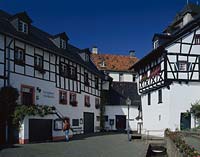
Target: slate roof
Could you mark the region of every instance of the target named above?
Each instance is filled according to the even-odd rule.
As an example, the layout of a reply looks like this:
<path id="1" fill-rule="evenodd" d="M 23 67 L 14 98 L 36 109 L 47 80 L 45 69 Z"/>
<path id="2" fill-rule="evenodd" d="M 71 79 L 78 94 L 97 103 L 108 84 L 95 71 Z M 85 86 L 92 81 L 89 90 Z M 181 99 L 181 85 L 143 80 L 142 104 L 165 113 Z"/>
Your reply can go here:
<path id="1" fill-rule="evenodd" d="M 172 43 L 183 35 L 187 33 L 196 27 L 199 27 L 200 25 L 200 11 L 199 14 L 195 16 L 195 18 L 190 22 L 182 28 L 175 31 L 174 32 L 171 36 L 169 40 L 165 40 L 167 41 L 165 42 L 156 49 L 154 49 L 151 51 L 145 56 L 133 65 L 130 69 L 134 68 L 135 71 L 139 71 L 139 69 L 143 68 L 154 59 L 155 59 L 160 56 L 164 53 L 165 53 L 165 47 L 166 47 Z"/>
<path id="2" fill-rule="evenodd" d="M 51 40 L 54 36 L 30 24 L 29 33 L 28 35 L 17 31 L 12 25 L 9 20 L 13 15 L 11 15 L 1 10 L 0 11 L 0 33 L 8 35 L 24 42 L 30 44 L 34 46 L 50 52 L 67 58 L 72 61 L 81 65 L 85 67 L 90 71 L 102 77 L 104 77 L 104 74 L 96 68 L 96 66 L 91 61 L 86 63 L 80 56 L 79 54 L 81 50 L 78 48 L 70 44 L 67 45 L 67 50 L 62 49 L 57 47 Z"/>
<path id="3" fill-rule="evenodd" d="M 113 81 L 112 86 L 109 92 L 109 100 L 108 104 L 111 105 L 117 106 L 120 105 L 126 105 L 126 100 L 128 96 L 131 100 L 131 105 L 134 106 L 139 107 L 141 104 L 141 98 L 138 94 L 137 89 L 137 83 L 131 82 L 114 82 Z"/>
<path id="4" fill-rule="evenodd" d="M 200 13 L 200 6 L 192 3 L 187 4 L 179 13 L 177 13 L 173 21 L 172 22 L 163 32 L 171 31 L 171 30 L 175 29 L 174 27 L 178 22 L 182 21 L 183 18 L 186 13 L 191 13 L 193 17 L 194 17 Z"/>
<path id="5" fill-rule="evenodd" d="M 98 68 L 100 70 L 117 71 L 129 71 L 129 68 L 138 61 L 138 58 L 134 57 L 120 55 L 106 54 L 91 54 L 91 58 L 94 63 Z M 105 67 L 101 67 L 103 61 L 105 63 Z"/>

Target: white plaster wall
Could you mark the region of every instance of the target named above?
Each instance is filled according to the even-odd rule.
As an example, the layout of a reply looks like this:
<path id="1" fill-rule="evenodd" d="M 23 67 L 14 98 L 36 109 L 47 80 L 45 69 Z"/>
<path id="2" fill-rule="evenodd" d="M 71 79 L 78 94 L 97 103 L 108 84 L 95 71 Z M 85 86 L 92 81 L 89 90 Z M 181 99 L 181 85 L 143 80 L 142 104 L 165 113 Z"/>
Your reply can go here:
<path id="1" fill-rule="evenodd" d="M 115 81 L 119 82 L 119 73 L 110 72 L 109 75 L 109 76 L 113 78 L 113 81 Z"/>
<path id="2" fill-rule="evenodd" d="M 151 92 L 151 105 L 148 105 L 148 95 L 146 94 L 141 96 L 142 103 L 143 121 L 143 133 L 147 133 L 144 131 L 149 130 L 151 135 L 155 135 L 162 136 L 163 134 L 163 130 L 166 130 L 164 129 L 169 128 L 169 110 L 170 96 L 170 92 L 167 88 L 163 88 L 162 91 L 163 98 L 162 96 L 163 101 L 162 102 L 164 103 L 158 103 L 158 91 Z M 160 120 L 159 118 L 160 115 Z"/>
<path id="3" fill-rule="evenodd" d="M 32 86 L 35 88 L 35 95 L 36 96 L 40 97 L 37 101 L 35 97 L 36 104 L 43 105 L 55 106 L 60 113 L 64 116 L 69 117 L 72 124 L 72 119 L 83 119 L 83 113 L 85 112 L 89 112 L 94 113 L 94 131 L 96 131 L 96 127 L 99 127 L 100 123 L 96 120 L 96 116 L 100 116 L 100 110 L 95 108 L 95 98 L 97 97 L 83 92 L 81 93 L 76 93 L 77 95 L 78 106 L 76 107 L 72 107 L 69 103 L 69 96 L 70 92 L 68 91 L 67 90 L 68 98 L 68 104 L 66 105 L 60 105 L 59 102 L 59 89 L 55 87 L 55 83 L 49 82 L 46 81 L 20 75 L 11 73 L 11 85 L 16 88 L 20 91 L 21 85 L 22 84 Z M 28 139 L 28 119 L 30 118 L 45 119 L 57 119 L 58 117 L 54 115 L 50 116 L 51 115 L 44 117 L 36 117 L 38 116 L 31 117 L 27 117 L 24 121 L 23 127 L 21 128 L 25 129 L 21 131 L 20 136 L 24 139 Z M 89 107 L 85 107 L 84 102 L 84 98 L 85 94 L 90 96 L 90 100 L 91 106 Z M 52 98 L 50 98 L 44 97 L 43 91 L 48 91 L 54 93 Z M 63 132 L 61 131 L 54 131 L 53 129 L 53 136 L 63 136 Z M 42 90 L 39 94 L 36 89 L 38 87 Z M 83 123 L 78 126 L 83 128 Z M 20 97 L 18 101 L 20 104 Z"/>
<path id="4" fill-rule="evenodd" d="M 105 115 L 109 116 L 108 117 L 108 122 L 105 123 L 105 127 L 109 128 L 111 130 L 116 130 L 116 117 L 114 116 L 119 115 L 126 115 L 127 122 L 126 124 L 126 128 L 127 130 L 128 122 L 128 107 L 124 105 L 125 106 L 120 105 L 122 106 L 115 106 L 111 105 L 113 106 L 106 106 L 105 109 Z M 137 122 L 139 122 L 135 119 L 138 115 L 138 108 L 136 107 L 130 107 L 129 113 L 130 119 L 129 123 L 131 131 L 132 130 L 137 130 Z M 114 119 L 114 124 L 112 128 L 109 124 L 109 119 Z"/>

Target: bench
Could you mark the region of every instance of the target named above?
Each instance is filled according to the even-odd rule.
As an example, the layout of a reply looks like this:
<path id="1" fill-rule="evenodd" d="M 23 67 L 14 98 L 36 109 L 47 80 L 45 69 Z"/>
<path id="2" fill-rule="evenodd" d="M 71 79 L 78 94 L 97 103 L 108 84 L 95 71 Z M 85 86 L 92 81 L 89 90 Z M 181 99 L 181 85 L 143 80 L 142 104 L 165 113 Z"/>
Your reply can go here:
<path id="1" fill-rule="evenodd" d="M 83 134 L 83 130 L 82 127 L 71 127 L 72 131 L 74 135 L 81 134 Z"/>

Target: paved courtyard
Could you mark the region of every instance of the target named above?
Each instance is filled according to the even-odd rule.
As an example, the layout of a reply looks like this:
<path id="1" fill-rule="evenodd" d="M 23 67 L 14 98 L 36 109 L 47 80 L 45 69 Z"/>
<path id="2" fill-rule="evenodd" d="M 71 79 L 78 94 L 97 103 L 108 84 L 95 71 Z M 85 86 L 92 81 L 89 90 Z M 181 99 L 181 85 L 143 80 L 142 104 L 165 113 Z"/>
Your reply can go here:
<path id="1" fill-rule="evenodd" d="M 99 135 L 88 137 L 84 137 L 78 138 L 73 140 L 68 143 L 64 142 L 56 142 L 42 143 L 22 145 L 15 145 L 14 148 L 10 148 L 2 149 L 0 152 L 0 157 L 37 157 L 35 156 L 42 157 L 145 157 L 145 155 L 147 150 L 147 146 L 144 142 L 139 140 L 128 142 L 127 139 L 127 135 L 125 134 L 110 134 L 106 135 Z"/>

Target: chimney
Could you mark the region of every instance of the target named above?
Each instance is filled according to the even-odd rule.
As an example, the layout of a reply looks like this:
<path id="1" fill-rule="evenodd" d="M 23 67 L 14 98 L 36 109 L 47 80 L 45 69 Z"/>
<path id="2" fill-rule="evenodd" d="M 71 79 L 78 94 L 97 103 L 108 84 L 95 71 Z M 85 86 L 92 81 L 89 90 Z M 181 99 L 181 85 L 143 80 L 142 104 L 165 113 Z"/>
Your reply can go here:
<path id="1" fill-rule="evenodd" d="M 95 45 L 92 49 L 92 53 L 94 54 L 98 54 L 98 49 Z"/>
<path id="2" fill-rule="evenodd" d="M 130 50 L 129 53 L 130 58 L 131 57 L 135 57 L 135 50 Z"/>

